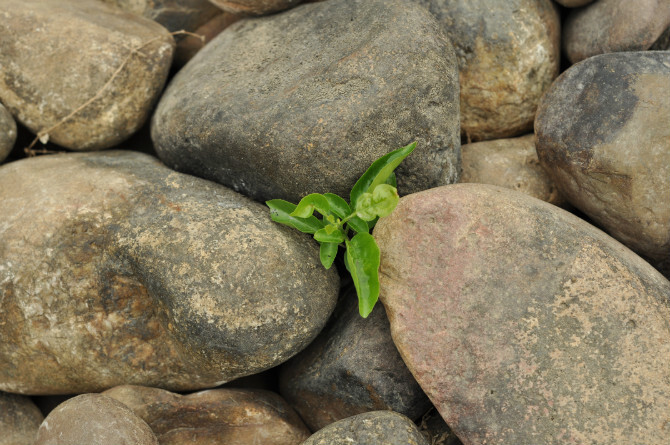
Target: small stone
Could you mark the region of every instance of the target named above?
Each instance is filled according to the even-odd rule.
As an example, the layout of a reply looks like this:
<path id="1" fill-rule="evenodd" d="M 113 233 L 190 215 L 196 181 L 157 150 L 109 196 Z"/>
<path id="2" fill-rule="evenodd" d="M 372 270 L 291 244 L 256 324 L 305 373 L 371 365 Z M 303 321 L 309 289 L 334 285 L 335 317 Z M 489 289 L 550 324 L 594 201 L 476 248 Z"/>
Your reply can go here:
<path id="1" fill-rule="evenodd" d="M 536 122 L 537 148 L 540 161 L 568 201 L 596 222 L 613 236 L 640 254 L 654 261 L 661 261 L 670 257 L 670 102 L 670 52 L 648 51 L 605 54 L 592 57 L 568 69 L 554 84 L 544 97 L 538 111 Z"/>
<path id="2" fill-rule="evenodd" d="M 297 411 L 312 431 L 316 431 L 336 421 L 361 413 L 378 410 L 393 410 L 414 419 L 418 418 L 432 405 L 414 379 L 402 360 L 391 338 L 389 323 L 383 308 L 379 304 L 365 320 L 359 314 L 356 292 L 352 289 L 343 295 L 329 324 L 309 347 L 283 366 L 280 375 L 280 392 Z"/>
<path id="3" fill-rule="evenodd" d="M 17 137 L 17 127 L 15 121 L 11 115 L 1 103 L 0 106 L 0 164 L 9 155 L 13 148 Z"/>
<path id="4" fill-rule="evenodd" d="M 215 183 L 174 172 L 152 157 L 127 150 L 27 158 L 0 167 L 0 326 L 0 390 L 28 394 L 67 394 L 98 391 L 122 384 L 134 384 L 180 390 L 208 388 L 279 365 L 306 347 L 324 326 L 335 305 L 339 288 L 337 272 L 324 270 L 319 260 L 319 247 L 310 236 L 271 221 L 268 208 Z"/>
<path id="5" fill-rule="evenodd" d="M 194 31 L 197 36 L 201 36 L 202 38 L 194 36 L 186 36 L 178 41 L 174 59 L 174 64 L 179 67 L 185 65 L 199 51 L 208 43 L 225 29 L 240 19 L 241 17 L 227 12 L 222 12 L 214 17 Z"/>
<path id="6" fill-rule="evenodd" d="M 460 142 L 457 69 L 453 49 L 434 18 L 421 6 L 401 0 L 331 1 L 307 4 L 280 14 L 237 22 L 207 45 L 172 80 L 160 102 L 152 121 L 152 137 L 159 157 L 172 168 L 219 182 L 257 200 L 280 198 L 295 202 L 310 193 L 330 192 L 346 197 L 354 183 L 378 157 L 416 140 L 418 148 L 398 168 L 398 185 L 403 194 L 457 181 L 459 172 Z"/>
<path id="7" fill-rule="evenodd" d="M 301 3 L 304 0 L 208 0 L 212 3 L 225 11 L 235 14 L 250 15 L 263 15 L 287 9 L 295 6 Z"/>
<path id="8" fill-rule="evenodd" d="M 381 250 L 380 295 L 389 317 L 393 339 L 410 370 L 454 433 L 466 444 L 583 444 L 604 445 L 633 442 L 648 445 L 667 445 L 670 413 L 670 282 L 626 247 L 577 217 L 554 206 L 512 190 L 481 184 L 456 184 L 403 197 L 392 214 L 380 220 L 373 232 Z"/>
<path id="9" fill-rule="evenodd" d="M 98 445 L 108 445 L 112 444 L 127 445 L 158 445 L 157 439 L 147 424 L 122 403 L 109 397 L 98 394 L 83 394 L 68 400 L 54 409 L 41 424 L 34 445 L 71 445 L 75 444 Z"/>
<path id="10" fill-rule="evenodd" d="M 539 162 L 535 146 L 535 135 L 527 135 L 519 138 L 503 139 L 468 144 L 462 145 L 462 166 L 461 183 L 480 183 L 500 186 L 518 191 L 558 206 L 564 205 L 565 201 Z"/>
<path id="11" fill-rule="evenodd" d="M 277 445 L 299 445 L 310 435 L 309 431 L 297 415 L 283 399 L 274 393 L 262 390 L 216 389 L 191 394 L 184 396 L 160 389 L 130 385 L 116 387 L 102 393 L 121 402 L 147 423 L 153 431 L 161 445 L 178 445 L 186 443 L 196 445 L 209 445 L 215 443 L 232 444 Z"/>
<path id="12" fill-rule="evenodd" d="M 320 430 L 305 441 L 301 445 L 429 445 L 411 420 L 400 414 L 390 411 L 374 411 L 350 417 L 334 423 Z"/>
<path id="13" fill-rule="evenodd" d="M 0 432 L 0 445 L 32 445 L 35 439 L 38 429 L 44 418 L 41 412 L 29 398 L 24 396 L 0 392 Z"/>
<path id="14" fill-rule="evenodd" d="M 571 11 L 565 20 L 563 35 L 563 47 L 570 62 L 574 63 L 599 54 L 627 51 L 637 51 L 649 49 L 654 43 L 670 25 L 670 0 L 599 0 L 583 8 Z"/>
<path id="15" fill-rule="evenodd" d="M 0 4 L 0 35 L 4 36 L 0 42 L 0 99 L 15 118 L 40 137 L 72 150 L 98 150 L 116 145 L 138 130 L 148 117 L 165 83 L 172 60 L 174 41 L 167 31 L 155 22 L 94 0 L 3 0 Z"/>

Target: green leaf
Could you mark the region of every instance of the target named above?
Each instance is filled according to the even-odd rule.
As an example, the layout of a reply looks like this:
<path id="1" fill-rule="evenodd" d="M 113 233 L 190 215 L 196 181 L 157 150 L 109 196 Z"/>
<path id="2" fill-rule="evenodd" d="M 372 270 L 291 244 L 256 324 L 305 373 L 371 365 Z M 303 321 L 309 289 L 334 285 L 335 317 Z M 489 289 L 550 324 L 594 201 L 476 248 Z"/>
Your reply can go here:
<path id="1" fill-rule="evenodd" d="M 358 200 L 356 206 L 356 215 L 366 221 L 371 221 L 378 217 L 384 217 L 391 213 L 397 205 L 399 198 L 396 188 L 387 184 L 380 184 L 373 189 L 372 193 L 367 192 L 361 195 Z"/>
<path id="2" fill-rule="evenodd" d="M 324 268 L 329 269 L 332 265 L 337 255 L 338 251 L 338 243 L 329 243 L 325 242 L 320 244 L 320 259 L 322 264 Z"/>
<path id="3" fill-rule="evenodd" d="M 344 241 L 345 237 L 341 230 L 336 230 L 331 233 L 327 233 L 330 232 L 325 228 L 323 228 L 314 233 L 314 237 L 318 242 L 333 243 L 340 243 Z"/>
<path id="4" fill-rule="evenodd" d="M 350 207 L 356 208 L 357 201 L 361 195 L 374 189 L 377 185 L 386 183 L 389 178 L 395 169 L 416 147 L 416 142 L 393 151 L 375 161 L 367 170 L 356 183 L 352 189 L 350 195 Z"/>
<path id="5" fill-rule="evenodd" d="M 369 231 L 368 223 L 367 223 L 360 218 L 355 216 L 355 217 L 351 218 L 347 223 L 349 228 L 353 230 L 358 233 L 368 233 Z"/>
<path id="6" fill-rule="evenodd" d="M 386 179 L 385 183 L 397 188 L 397 182 L 395 172 L 391 172 L 393 173 Z"/>
<path id="7" fill-rule="evenodd" d="M 313 193 L 306 196 L 299 202 L 295 210 L 290 215 L 301 218 L 307 218 L 312 216 L 314 210 L 316 210 L 323 215 L 326 215 L 330 213 L 330 206 L 327 198 L 323 195 L 317 193 Z"/>
<path id="8" fill-rule="evenodd" d="M 339 196 L 331 193 L 325 193 L 323 196 L 327 199 L 330 206 L 330 211 L 334 214 L 341 219 L 343 219 L 348 216 L 351 212 L 351 208 L 345 200 Z"/>
<path id="9" fill-rule="evenodd" d="M 371 312 L 378 299 L 379 293 L 379 280 L 378 273 L 380 262 L 380 251 L 373 236 L 368 233 L 358 233 L 349 241 L 345 241 L 347 248 L 345 258 L 345 264 L 351 275 L 358 295 L 359 305 L 359 313 L 365 319 Z"/>
<path id="10" fill-rule="evenodd" d="M 311 216 L 308 218 L 302 218 L 291 216 L 291 213 L 295 211 L 296 205 L 280 199 L 273 199 L 275 200 L 266 201 L 266 204 L 271 210 L 270 214 L 273 221 L 290 226 L 302 232 L 313 234 L 317 231 L 323 228 L 324 224 L 315 217 Z"/>

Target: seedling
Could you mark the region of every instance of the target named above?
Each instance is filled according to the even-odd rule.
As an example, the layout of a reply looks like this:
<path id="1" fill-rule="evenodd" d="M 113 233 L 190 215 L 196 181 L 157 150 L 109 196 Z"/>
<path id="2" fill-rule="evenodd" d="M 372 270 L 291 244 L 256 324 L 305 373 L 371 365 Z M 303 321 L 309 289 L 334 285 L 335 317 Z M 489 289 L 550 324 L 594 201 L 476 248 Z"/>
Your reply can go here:
<path id="1" fill-rule="evenodd" d="M 389 215 L 395 208 L 399 199 L 394 169 L 414 150 L 416 142 L 385 155 L 374 162 L 355 184 L 350 193 L 349 203 L 339 196 L 331 193 L 320 194 L 316 193 L 307 195 L 296 205 L 281 199 L 275 199 L 266 202 L 271 211 L 272 220 L 313 235 L 315 239 L 320 245 L 320 261 L 327 270 L 331 267 L 337 255 L 339 247 L 345 247 L 344 263 L 352 278 L 358 297 L 360 315 L 365 319 L 371 312 L 378 299 L 379 293 L 379 280 L 380 250 L 373 236 L 369 233 L 379 218 Z M 314 215 L 316 211 L 322 218 Z"/>

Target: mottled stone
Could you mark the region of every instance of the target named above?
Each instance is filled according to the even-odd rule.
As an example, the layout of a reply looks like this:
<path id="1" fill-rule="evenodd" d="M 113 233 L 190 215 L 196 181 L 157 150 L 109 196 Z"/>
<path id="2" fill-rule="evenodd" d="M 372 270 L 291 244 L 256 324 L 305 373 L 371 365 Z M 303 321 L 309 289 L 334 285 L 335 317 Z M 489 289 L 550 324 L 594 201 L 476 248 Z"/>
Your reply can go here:
<path id="1" fill-rule="evenodd" d="M 648 49 L 670 25 L 670 0 L 599 0 L 585 7 L 571 11 L 564 22 L 563 41 L 563 48 L 570 62 L 574 63 L 598 54 L 627 51 L 638 51 Z"/>
<path id="2" fill-rule="evenodd" d="M 535 146 L 535 135 L 527 135 L 522 137 L 466 144 L 462 146 L 462 164 L 461 183 L 481 183 L 495 185 L 515 190 L 529 195 L 555 205 L 564 205 L 565 201 L 539 162 Z"/>
<path id="3" fill-rule="evenodd" d="M 436 17 L 454 45 L 459 66 L 461 128 L 463 135 L 473 141 L 503 138 L 523 134 L 532 130 L 536 107 L 542 95 L 558 74 L 560 54 L 560 23 L 558 14 L 551 0 L 414 0 L 428 8 Z"/>
<path id="4" fill-rule="evenodd" d="M 336 421 L 361 413 L 378 410 L 393 410 L 414 419 L 419 418 L 432 405 L 412 376 L 399 355 L 390 335 L 390 328 L 383 308 L 379 304 L 366 319 L 359 316 L 358 302 L 355 290 L 351 289 L 343 295 L 329 324 L 309 347 L 283 366 L 280 375 L 280 393 L 297 411 L 312 431 L 316 431 Z"/>
<path id="5" fill-rule="evenodd" d="M 47 417 L 39 428 L 35 445 L 71 445 L 75 444 L 98 445 L 158 445 L 157 439 L 147 424 L 122 403 L 109 397 L 98 394 L 83 394 L 67 401 L 55 408 Z"/>
<path id="6" fill-rule="evenodd" d="M 411 420 L 400 414 L 390 411 L 374 411 L 350 417 L 334 423 L 318 431 L 301 445 L 429 445 Z"/>
<path id="7" fill-rule="evenodd" d="M 153 157 L 134 152 L 113 151 L 30 158 L 0 166 L 0 339 L 0 389 L 18 393 L 49 394 L 98 391 L 122 384 L 134 384 L 180 390 L 207 388 L 278 365 L 306 347 L 325 324 L 336 303 L 339 281 L 335 270 L 326 271 L 319 262 L 318 246 L 309 236 L 272 222 L 267 208 L 217 184 L 171 171 Z"/>
<path id="8" fill-rule="evenodd" d="M 423 415 L 418 425 L 419 428 L 422 434 L 430 445 L 462 445 L 462 443 L 445 422 L 435 408 L 432 408 Z"/>
<path id="9" fill-rule="evenodd" d="M 280 14 L 237 22 L 207 45 L 175 76 L 162 98 L 152 120 L 152 136 L 160 158 L 175 169 L 217 181 L 257 200 L 281 198 L 295 202 L 310 192 L 332 192 L 346 197 L 355 182 L 376 158 L 413 141 L 418 141 L 417 150 L 397 168 L 400 192 L 407 193 L 457 181 L 460 165 L 460 153 L 457 69 L 453 51 L 434 18 L 420 6 L 400 0 L 330 0 L 325 2 L 306 4 Z"/>
<path id="10" fill-rule="evenodd" d="M 545 96 L 539 109 L 536 122 L 537 148 L 539 159 L 566 198 L 616 238 L 644 256 L 657 261 L 670 257 L 670 92 L 670 52 L 617 53 L 595 56 L 572 67 L 559 78 Z"/>
<path id="11" fill-rule="evenodd" d="M 0 445 L 32 445 L 35 439 L 38 429 L 44 418 L 41 412 L 29 398 L 24 396 L 0 392 Z"/>
<path id="12" fill-rule="evenodd" d="M 17 137 L 17 129 L 16 124 L 13 118 L 2 104 L 0 104 L 0 162 L 2 162 L 10 153 L 13 147 Z"/>
<path id="13" fill-rule="evenodd" d="M 651 266 L 614 239 L 566 211 L 521 193 L 489 185 L 460 184 L 438 188 L 404 197 L 391 215 L 380 220 L 374 232 L 381 250 L 381 297 L 389 316 L 393 338 L 404 361 L 444 419 L 464 444 L 584 444 L 643 443 L 647 445 L 666 445 L 670 429 L 670 283 Z"/>
<path id="14" fill-rule="evenodd" d="M 201 26 L 197 28 L 194 32 L 198 37 L 189 35 L 178 41 L 174 59 L 174 64 L 180 68 L 184 65 L 199 51 L 209 42 L 226 28 L 240 19 L 241 17 L 227 12 L 222 12 L 211 19 Z"/>
<path id="15" fill-rule="evenodd" d="M 262 15 L 287 9 L 295 6 L 301 3 L 304 0 L 208 0 L 212 3 L 225 11 L 235 14 L 252 15 Z"/>
<path id="16" fill-rule="evenodd" d="M 94 0 L 3 0 L 0 4 L 0 98 L 14 117 L 32 131 L 39 134 L 48 133 L 49 140 L 64 147 L 75 150 L 95 150 L 115 146 L 143 125 L 164 85 L 172 59 L 174 41 L 167 31 L 155 22 Z"/>
<path id="17" fill-rule="evenodd" d="M 260 390 L 218 389 L 195 393 L 184 396 L 160 389 L 137 386 L 119 386 L 104 392 L 106 396 L 114 398 L 127 406 L 150 426 L 161 445 L 180 445 L 186 443 L 196 445 L 225 444 L 284 445 L 299 445 L 311 434 L 297 415 L 280 396 L 274 393 Z"/>

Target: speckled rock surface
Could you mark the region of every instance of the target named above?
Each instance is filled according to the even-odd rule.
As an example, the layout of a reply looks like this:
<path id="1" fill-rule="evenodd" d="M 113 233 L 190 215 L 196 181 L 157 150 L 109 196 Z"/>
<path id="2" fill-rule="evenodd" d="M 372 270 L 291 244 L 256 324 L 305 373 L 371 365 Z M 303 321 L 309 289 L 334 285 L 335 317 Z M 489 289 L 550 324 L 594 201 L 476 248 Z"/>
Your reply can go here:
<path id="1" fill-rule="evenodd" d="M 17 129 L 15 121 L 11 115 L 1 103 L 0 106 L 0 163 L 8 156 L 12 149 L 16 140 L 17 134 Z"/>
<path id="2" fill-rule="evenodd" d="M 670 430 L 670 281 L 620 243 L 571 214 L 527 195 L 502 188 L 477 184 L 457 184 L 404 197 L 391 215 L 380 220 L 374 232 L 381 250 L 381 298 L 389 315 L 393 338 L 405 362 L 450 427 L 464 444 L 594 444 L 630 443 L 650 445 L 666 445 Z"/>
<path id="3" fill-rule="evenodd" d="M 284 365 L 280 375 L 280 393 L 297 411 L 312 431 L 316 431 L 336 421 L 361 413 L 378 410 L 392 410 L 403 414 L 413 419 L 417 419 L 430 408 L 431 404 L 401 359 L 391 338 L 389 324 L 383 307 L 379 304 L 366 320 L 359 316 L 357 294 L 353 289 L 343 295 L 329 324 L 309 347 Z"/>
<path id="4" fill-rule="evenodd" d="M 179 445 L 187 443 L 194 445 L 227 444 L 280 445 L 299 445 L 311 434 L 297 415 L 280 396 L 272 392 L 260 390 L 226 389 L 216 389 L 191 394 L 184 396 L 160 389 L 128 385 L 113 388 L 102 393 L 123 403 L 150 426 L 161 445 Z"/>
<path id="5" fill-rule="evenodd" d="M 564 23 L 563 40 L 563 47 L 567 56 L 571 63 L 575 63 L 584 59 L 600 54 L 613 52 L 646 50 L 653 44 L 670 25 L 670 0 L 599 0 L 583 8 L 571 11 Z"/>
<path id="6" fill-rule="evenodd" d="M 565 201 L 555 185 L 539 162 L 535 146 L 535 138 L 532 134 L 516 138 L 502 139 L 462 145 L 462 166 L 461 183 L 479 183 L 495 185 L 515 190 L 529 195 L 555 205 L 564 205 Z"/>
<path id="7" fill-rule="evenodd" d="M 157 439 L 147 424 L 122 403 L 109 397 L 98 394 L 83 394 L 67 401 L 57 407 L 51 412 L 40 426 L 34 445 L 70 445 L 75 444 L 98 445 L 158 445 Z"/>
<path id="8" fill-rule="evenodd" d="M 164 85 L 172 59 L 174 41 L 164 28 L 152 21 L 110 6 L 96 0 L 3 0 L 0 4 L 0 75 L 0 99 L 16 119 L 35 133 L 50 129 L 101 92 L 97 99 L 53 130 L 48 131 L 50 141 L 72 150 L 93 150 L 106 148 L 118 144 L 140 128 L 148 116 Z M 107 84 L 121 66 L 119 73 L 110 84 Z M 135 55 L 130 50 L 141 47 Z"/>
<path id="9" fill-rule="evenodd" d="M 617 53 L 596 56 L 572 67 L 561 76 L 543 99 L 536 119 L 537 148 L 539 159 L 566 198 L 616 238 L 642 255 L 657 261 L 670 257 L 670 96 L 670 52 Z"/>
<path id="10" fill-rule="evenodd" d="M 454 45 L 459 65 L 461 129 L 464 135 L 474 141 L 503 138 L 523 134 L 532 130 L 535 111 L 541 96 L 558 74 L 560 49 L 560 26 L 558 13 L 550 0 L 413 0 L 428 8 L 436 17 Z"/>
<path id="11" fill-rule="evenodd" d="M 34 403 L 27 397 L 19 395 L 0 392 L 0 433 L 0 445 L 32 445 L 34 441 L 39 427 L 43 419 L 43 415 Z"/>
<path id="12" fill-rule="evenodd" d="M 179 390 L 206 388 L 278 365 L 304 348 L 324 326 L 336 303 L 339 281 L 335 270 L 326 271 L 319 262 L 318 245 L 308 236 L 272 222 L 265 207 L 215 183 L 174 172 L 150 156 L 134 152 L 114 151 L 29 158 L 0 167 L 0 307 L 0 339 L 0 390 L 34 394 L 80 393 L 106 389 L 121 384 L 135 384 Z"/>
<path id="13" fill-rule="evenodd" d="M 251 15 L 262 15 L 287 9 L 295 6 L 301 3 L 304 0 L 209 0 L 211 3 L 228 12 L 236 14 Z"/>
<path id="14" fill-rule="evenodd" d="M 402 194 L 457 181 L 460 163 L 457 67 L 453 51 L 434 18 L 420 6 L 400 0 L 330 0 L 325 2 L 306 4 L 280 14 L 241 21 L 228 28 L 204 48 L 174 77 L 160 102 L 152 121 L 152 137 L 160 158 L 175 169 L 217 181 L 257 200 L 281 198 L 295 202 L 308 193 L 331 192 L 346 197 L 354 183 L 377 157 L 417 140 L 417 150 L 398 167 L 398 185 Z"/>
<path id="15" fill-rule="evenodd" d="M 374 411 L 350 417 L 334 423 L 318 431 L 301 445 L 377 445 L 381 444 L 388 445 L 429 445 L 411 420 L 400 414 L 389 411 Z"/>

